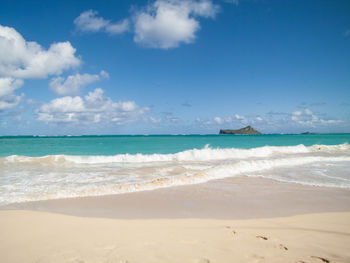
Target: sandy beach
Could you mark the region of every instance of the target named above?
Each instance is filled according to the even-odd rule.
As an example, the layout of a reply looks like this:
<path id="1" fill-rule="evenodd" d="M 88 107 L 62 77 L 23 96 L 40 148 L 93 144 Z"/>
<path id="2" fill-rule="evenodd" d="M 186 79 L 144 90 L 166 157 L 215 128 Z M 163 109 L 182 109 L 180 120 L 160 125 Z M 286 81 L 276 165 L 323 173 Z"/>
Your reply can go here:
<path id="1" fill-rule="evenodd" d="M 289 184 L 263 178 L 238 177 L 211 181 L 207 183 L 179 186 L 146 191 L 123 194 L 78 198 L 72 198 L 19 203 L 0 207 L 0 209 L 30 210 L 59 213 L 77 216 L 128 219 L 180 218 L 244 219 L 277 217 L 311 213 L 338 212 L 350 212 L 350 190 L 346 189 L 308 186 L 297 184 Z"/>
<path id="2" fill-rule="evenodd" d="M 287 1 L 279 0 L 151 0 L 97 1 L 1 0 L 0 9 L 0 263 L 350 263 L 350 0 Z"/>
<path id="3" fill-rule="evenodd" d="M 350 258 L 349 246 L 350 242 L 350 213 L 329 213 L 294 216 L 283 218 L 240 220 L 192 219 L 169 219 L 129 220 L 94 218 L 86 218 L 39 212 L 23 211 L 0 211 L 1 241 L 0 252 L 1 262 L 301 262 L 349 262 Z"/>
<path id="4" fill-rule="evenodd" d="M 264 179 L 242 178 L 233 178 L 194 185 L 175 187 L 137 193 L 109 196 L 54 200 L 18 204 L 5 207 L 0 212 L 0 262 L 6 262 L 300 262 L 350 262 L 350 191 L 332 188 L 322 188 L 280 183 Z"/>

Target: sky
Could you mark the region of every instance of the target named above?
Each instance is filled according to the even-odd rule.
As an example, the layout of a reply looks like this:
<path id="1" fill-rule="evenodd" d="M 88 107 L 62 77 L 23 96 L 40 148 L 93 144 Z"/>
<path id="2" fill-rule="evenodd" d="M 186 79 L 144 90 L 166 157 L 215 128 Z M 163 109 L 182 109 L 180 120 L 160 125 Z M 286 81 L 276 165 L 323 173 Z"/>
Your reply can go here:
<path id="1" fill-rule="evenodd" d="M 0 135 L 69 135 L 92 134 L 216 134 L 221 129 L 237 129 L 249 125 L 265 133 L 334 132 L 350 132 L 350 1 L 332 0 L 172 0 L 66 1 L 30 1 L 2 0 L 0 11 Z"/>

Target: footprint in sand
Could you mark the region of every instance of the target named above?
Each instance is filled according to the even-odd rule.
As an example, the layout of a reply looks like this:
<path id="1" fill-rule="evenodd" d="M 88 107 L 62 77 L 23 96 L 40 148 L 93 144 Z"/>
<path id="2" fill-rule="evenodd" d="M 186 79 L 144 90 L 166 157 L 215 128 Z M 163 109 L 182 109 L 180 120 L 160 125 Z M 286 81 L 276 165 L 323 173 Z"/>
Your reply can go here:
<path id="1" fill-rule="evenodd" d="M 231 233 L 233 235 L 237 234 L 238 233 L 234 230 L 232 230 Z M 226 229 L 232 229 L 232 227 L 230 226 L 225 226 Z"/>
<path id="2" fill-rule="evenodd" d="M 287 247 L 282 244 L 279 244 L 278 247 L 283 250 L 287 251 L 289 249 Z M 257 236 L 255 237 L 266 241 L 267 239 L 268 241 L 268 238 L 264 236 L 258 235 L 260 236 Z"/>
<path id="3" fill-rule="evenodd" d="M 330 261 L 328 259 L 316 256 L 311 256 L 311 258 L 313 258 L 321 260 L 321 261 L 326 263 L 330 263 Z"/>
<path id="4" fill-rule="evenodd" d="M 282 244 L 279 244 L 279 248 L 283 250 L 288 250 L 288 248 Z"/>
<path id="5" fill-rule="evenodd" d="M 264 240 L 268 240 L 268 238 L 264 236 L 256 236 L 256 238 L 263 239 Z"/>

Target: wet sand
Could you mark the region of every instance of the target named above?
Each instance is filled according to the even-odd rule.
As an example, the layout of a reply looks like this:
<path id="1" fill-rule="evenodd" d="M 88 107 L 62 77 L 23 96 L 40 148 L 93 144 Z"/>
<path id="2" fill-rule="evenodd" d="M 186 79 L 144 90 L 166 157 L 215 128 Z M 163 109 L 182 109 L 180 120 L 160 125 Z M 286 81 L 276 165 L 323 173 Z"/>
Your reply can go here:
<path id="1" fill-rule="evenodd" d="M 104 262 L 153 262 L 157 263 L 166 262 L 290 262 L 350 262 L 350 191 L 345 189 L 325 188 L 287 184 L 265 179 L 243 178 L 231 178 L 195 185 L 181 186 L 150 191 L 118 195 L 43 201 L 9 205 L 0 209 L 0 262 L 38 262 L 73 262 L 77 263 Z"/>
<path id="2" fill-rule="evenodd" d="M 42 211 L 60 213 L 71 215 L 91 217 L 124 218 L 201 218 L 234 219 L 262 218 L 294 215 L 310 213 L 350 211 L 350 190 L 346 189 L 318 187 L 284 183 L 262 178 L 229 178 L 220 180 L 211 181 L 207 183 L 166 188 L 156 190 L 114 195 L 94 197 L 74 198 L 14 204 L 3 207 L 1 209 L 16 209 Z"/>

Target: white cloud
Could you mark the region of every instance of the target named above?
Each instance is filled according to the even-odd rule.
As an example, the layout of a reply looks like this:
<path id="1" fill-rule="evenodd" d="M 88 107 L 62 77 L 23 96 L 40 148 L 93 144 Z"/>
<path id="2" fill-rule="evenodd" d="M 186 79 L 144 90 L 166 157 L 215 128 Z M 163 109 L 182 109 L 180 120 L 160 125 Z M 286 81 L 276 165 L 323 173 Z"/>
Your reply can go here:
<path id="1" fill-rule="evenodd" d="M 223 119 L 219 117 L 215 117 L 214 120 L 215 122 L 219 124 L 223 124 L 224 122 L 224 120 Z"/>
<path id="2" fill-rule="evenodd" d="M 214 18 L 218 11 L 219 7 L 211 2 L 211 0 L 204 0 L 200 1 L 192 0 L 185 1 L 175 0 L 158 0 L 151 4 L 143 11 L 137 13 L 134 18 L 135 28 L 135 32 L 134 41 L 148 47 L 165 49 L 178 47 L 182 43 L 192 43 L 195 39 L 195 33 L 201 28 L 197 17 Z"/>
<path id="3" fill-rule="evenodd" d="M 238 120 L 244 119 L 244 117 L 238 114 L 236 114 L 235 113 L 234 118 Z"/>
<path id="4" fill-rule="evenodd" d="M 54 99 L 48 103 L 41 106 L 37 111 L 37 119 L 44 122 L 67 123 L 75 123 L 84 124 L 99 123 L 105 121 L 112 122 L 119 125 L 138 120 L 146 113 L 150 110 L 146 107 L 141 107 L 132 101 L 121 101 L 115 102 L 110 98 L 105 96 L 103 90 L 98 88 L 83 97 L 77 96 L 73 97 L 69 96 Z"/>
<path id="5" fill-rule="evenodd" d="M 214 18 L 219 10 L 219 5 L 213 4 L 212 0 L 156 0 L 138 12 L 134 13 L 132 20 L 127 18 L 116 23 L 112 23 L 111 21 L 99 16 L 97 11 L 93 10 L 87 10 L 80 14 L 74 21 L 77 30 L 84 32 L 106 32 L 110 34 L 120 34 L 130 30 L 131 26 L 134 31 L 134 41 L 148 47 L 165 49 L 178 47 L 182 43 L 192 43 L 196 37 L 196 33 L 200 28 L 199 17 L 208 18 Z"/>
<path id="6" fill-rule="evenodd" d="M 11 108 L 17 105 L 20 101 L 23 95 L 17 96 L 14 92 L 15 90 L 19 88 L 23 85 L 23 81 L 21 80 L 16 79 L 7 77 L 8 78 L 0 78 L 0 111 L 3 110 Z"/>
<path id="7" fill-rule="evenodd" d="M 291 114 L 294 116 L 301 116 L 302 114 L 302 112 L 300 111 L 295 111 Z"/>
<path id="8" fill-rule="evenodd" d="M 65 70 L 77 66 L 81 63 L 80 59 L 75 56 L 75 50 L 69 42 L 60 42 L 51 44 L 49 49 L 45 50 L 36 42 L 27 41 L 13 28 L 0 25 L 0 77 L 11 77 L 24 79 L 27 78 L 45 78 L 49 75 L 56 74 L 60 74 Z"/>
<path id="9" fill-rule="evenodd" d="M 245 125 L 249 123 L 248 119 L 243 116 L 236 114 L 234 116 L 235 119 L 240 121 L 241 123 Z"/>
<path id="10" fill-rule="evenodd" d="M 89 31 L 96 32 L 102 29 L 108 25 L 109 21 L 104 19 L 101 17 L 97 17 L 98 12 L 93 10 L 89 10 L 80 14 L 74 21 L 74 23 L 79 30 L 84 31 Z"/>
<path id="11" fill-rule="evenodd" d="M 103 71 L 101 71 L 99 75 L 97 74 L 77 74 L 68 76 L 65 80 L 63 77 L 59 77 L 53 78 L 50 82 L 49 86 L 52 91 L 59 95 L 74 95 L 78 94 L 81 88 L 86 86 L 87 85 L 100 80 L 102 78 L 108 78 L 109 76 L 107 72 Z"/>
<path id="12" fill-rule="evenodd" d="M 174 115 L 173 113 L 169 112 L 163 112 L 165 119 L 166 120 L 172 123 L 176 123 L 180 121 L 180 118 L 179 118 L 175 116 Z"/>
<path id="13" fill-rule="evenodd" d="M 155 123 L 160 123 L 161 122 L 161 118 L 151 117 L 149 118 L 152 123 L 157 124 Z"/>
<path id="14" fill-rule="evenodd" d="M 249 119 L 241 115 L 237 114 L 235 114 L 235 115 L 227 117 L 219 117 L 217 116 L 213 118 L 213 122 L 209 121 L 202 120 L 198 118 L 196 121 L 206 125 L 217 124 L 222 125 L 220 124 L 225 124 L 234 126 L 241 125 L 246 125 L 250 123 L 255 123 L 257 119 L 258 120 L 262 121 L 262 119 L 261 117 L 257 117 L 253 119 L 251 118 Z"/>
<path id="15" fill-rule="evenodd" d="M 324 124 L 322 125 L 329 124 L 333 124 L 343 122 L 340 120 L 334 120 L 330 119 L 326 120 L 319 117 L 309 109 L 307 108 L 303 111 L 294 111 L 291 115 L 291 120 L 301 125 L 306 126 L 315 126 L 319 124 Z"/>
<path id="16" fill-rule="evenodd" d="M 129 30 L 129 20 L 125 19 L 117 23 L 111 23 L 111 21 L 97 16 L 98 12 L 94 10 L 87 10 L 79 15 L 74 21 L 74 23 L 76 27 L 79 31 L 90 32 L 94 32 L 103 31 L 107 32 L 111 34 L 120 34 L 124 32 Z"/>
<path id="17" fill-rule="evenodd" d="M 129 30 L 130 26 L 128 18 L 121 21 L 122 22 L 111 24 L 113 23 L 108 24 L 105 29 L 106 31 L 107 32 L 111 34 L 120 34 Z"/>
<path id="18" fill-rule="evenodd" d="M 306 115 L 308 115 L 312 116 L 313 114 L 313 112 L 309 109 L 307 107 L 304 111 Z"/>

